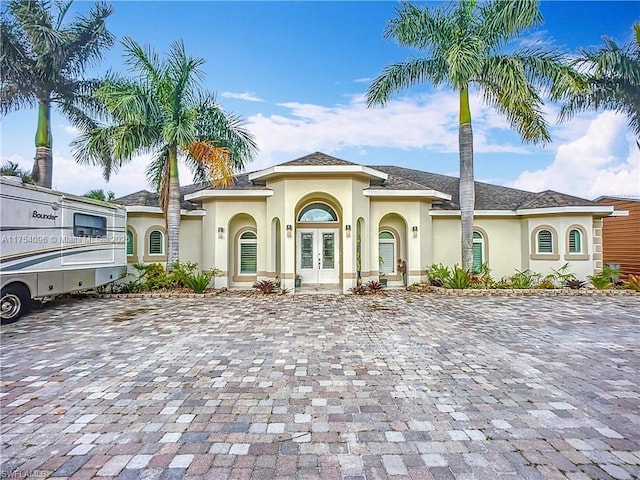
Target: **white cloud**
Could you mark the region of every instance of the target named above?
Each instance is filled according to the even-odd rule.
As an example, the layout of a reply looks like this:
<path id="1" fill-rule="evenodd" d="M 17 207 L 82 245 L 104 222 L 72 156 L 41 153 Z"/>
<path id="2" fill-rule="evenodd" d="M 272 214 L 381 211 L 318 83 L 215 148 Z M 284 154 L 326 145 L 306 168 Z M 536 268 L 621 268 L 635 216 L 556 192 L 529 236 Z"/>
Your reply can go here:
<path id="1" fill-rule="evenodd" d="M 66 125 L 61 125 L 61 128 L 69 135 L 73 136 L 77 136 L 81 133 L 80 129 L 71 125 L 65 124 Z"/>
<path id="2" fill-rule="evenodd" d="M 247 92 L 237 93 L 225 91 L 221 93 L 221 96 L 225 98 L 229 98 L 243 100 L 253 102 L 263 102 L 264 100 L 258 97 L 252 92 Z"/>
<path id="3" fill-rule="evenodd" d="M 373 78 L 366 77 L 364 78 L 358 78 L 353 80 L 353 82 L 358 83 L 367 83 L 373 80 L 371 79 Z"/>
<path id="4" fill-rule="evenodd" d="M 458 95 L 452 92 L 439 91 L 429 95 L 399 98 L 391 101 L 383 108 L 368 108 L 363 95 L 352 96 L 347 103 L 327 107 L 308 103 L 289 102 L 277 105 L 285 110 L 284 114 L 267 116 L 261 113 L 248 117 L 246 126 L 255 135 L 260 151 L 258 159 L 251 165 L 252 169 L 265 167 L 283 159 L 319 150 L 328 153 L 335 153 L 343 148 L 356 147 L 364 150 L 369 147 L 377 147 L 407 149 L 421 148 L 440 153 L 453 153 L 458 151 Z M 472 106 L 474 121 L 474 151 L 478 153 L 504 152 L 519 153 L 529 152 L 520 144 L 496 143 L 490 139 L 492 131 L 509 129 L 507 122 L 491 108 L 483 105 L 478 97 L 472 97 Z"/>
<path id="5" fill-rule="evenodd" d="M 541 170 L 524 172 L 509 186 L 535 191 L 550 189 L 572 194 L 587 198 L 595 198 L 601 195 L 627 195 L 640 196 L 640 153 L 633 137 L 628 131 L 625 116 L 612 112 L 602 112 L 590 121 L 587 129 L 573 140 L 560 144 L 557 149 L 555 158 L 552 164 Z"/>

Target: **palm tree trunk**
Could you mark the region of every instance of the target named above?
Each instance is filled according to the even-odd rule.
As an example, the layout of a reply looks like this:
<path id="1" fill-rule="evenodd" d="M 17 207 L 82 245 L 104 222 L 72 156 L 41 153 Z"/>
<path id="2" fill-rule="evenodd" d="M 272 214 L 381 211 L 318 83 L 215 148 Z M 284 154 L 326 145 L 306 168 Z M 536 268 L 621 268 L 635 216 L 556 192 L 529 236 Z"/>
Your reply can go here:
<path id="1" fill-rule="evenodd" d="M 460 158 L 460 168 L 459 199 L 461 215 L 461 236 L 462 268 L 466 270 L 473 268 L 473 219 L 475 200 L 474 175 L 473 172 L 473 139 L 469 101 L 468 88 L 463 88 L 460 92 L 459 154 Z"/>
<path id="2" fill-rule="evenodd" d="M 50 105 L 48 100 L 41 100 L 39 104 L 38 119 L 38 125 L 35 140 L 36 152 L 32 176 L 37 185 L 48 188 L 52 188 L 52 141 L 50 115 Z"/>
<path id="3" fill-rule="evenodd" d="M 169 185 L 167 213 L 168 247 L 167 270 L 171 270 L 171 265 L 179 259 L 180 214 L 180 197 L 178 168 L 177 147 L 175 144 L 170 146 L 169 151 Z"/>

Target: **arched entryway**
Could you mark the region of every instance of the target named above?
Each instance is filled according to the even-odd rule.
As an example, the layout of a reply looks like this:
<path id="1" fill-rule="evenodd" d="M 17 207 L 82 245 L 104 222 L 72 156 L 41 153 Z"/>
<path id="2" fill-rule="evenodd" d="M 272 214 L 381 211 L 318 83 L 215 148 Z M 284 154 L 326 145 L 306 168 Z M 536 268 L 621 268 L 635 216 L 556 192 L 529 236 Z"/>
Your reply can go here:
<path id="1" fill-rule="evenodd" d="M 296 273 L 301 276 L 303 284 L 340 284 L 340 212 L 336 205 L 329 200 L 322 198 L 314 198 L 301 203 L 296 215 Z"/>

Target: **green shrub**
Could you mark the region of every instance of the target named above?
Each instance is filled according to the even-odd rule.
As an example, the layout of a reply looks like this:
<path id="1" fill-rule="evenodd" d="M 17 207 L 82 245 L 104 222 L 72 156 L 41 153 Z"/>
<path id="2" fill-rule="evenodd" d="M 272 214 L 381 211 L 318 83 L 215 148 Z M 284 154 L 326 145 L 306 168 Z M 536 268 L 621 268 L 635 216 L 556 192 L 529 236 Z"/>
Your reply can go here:
<path id="1" fill-rule="evenodd" d="M 527 269 L 523 271 L 517 270 L 515 274 L 509 277 L 509 283 L 511 284 L 511 288 L 518 289 L 528 289 L 535 288 L 539 282 L 540 274 L 539 274 Z"/>
<path id="2" fill-rule="evenodd" d="M 426 268 L 426 274 L 427 278 L 431 285 L 438 286 L 442 286 L 451 275 L 450 269 L 440 263 L 438 264 L 433 264 Z"/>
<path id="3" fill-rule="evenodd" d="M 605 274 L 604 269 L 602 272 L 589 276 L 588 275 L 588 279 L 592 286 L 597 289 L 600 290 L 608 289 L 614 287 L 611 281 L 611 277 Z"/>
<path id="4" fill-rule="evenodd" d="M 216 273 L 215 271 L 207 271 L 209 272 L 196 273 L 192 273 L 188 275 L 184 278 L 184 285 L 195 293 L 201 294 L 207 289 L 212 279 L 215 277 Z"/>
<path id="5" fill-rule="evenodd" d="M 491 277 L 490 273 L 491 271 L 486 262 L 481 265 L 480 270 L 476 274 L 475 278 L 479 279 L 473 283 L 479 283 L 478 288 L 494 288 L 496 283 L 494 279 Z"/>
<path id="6" fill-rule="evenodd" d="M 175 287 L 185 287 L 187 279 L 194 275 L 196 273 L 198 264 L 194 262 L 183 262 L 177 261 L 170 264 L 167 274 L 167 283 L 168 283 Z"/>
<path id="7" fill-rule="evenodd" d="M 576 278 L 574 274 L 568 271 L 569 265 L 570 264 L 566 263 L 558 269 L 552 269 L 553 273 L 546 275 L 540 283 L 545 282 L 544 285 L 539 285 L 538 288 L 553 288 L 565 286 L 568 281 Z M 554 283 L 552 287 L 548 287 L 549 283 L 550 282 Z"/>
<path id="8" fill-rule="evenodd" d="M 472 275 L 470 271 L 463 269 L 457 265 L 456 265 L 450 269 L 450 276 L 444 280 L 444 285 L 446 288 L 457 289 L 465 289 L 470 287 L 471 283 L 471 279 Z"/>
<path id="9" fill-rule="evenodd" d="M 535 288 L 542 289 L 553 289 L 557 287 L 557 286 L 556 282 L 552 279 L 547 276 L 546 277 L 539 281 L 535 287 Z"/>

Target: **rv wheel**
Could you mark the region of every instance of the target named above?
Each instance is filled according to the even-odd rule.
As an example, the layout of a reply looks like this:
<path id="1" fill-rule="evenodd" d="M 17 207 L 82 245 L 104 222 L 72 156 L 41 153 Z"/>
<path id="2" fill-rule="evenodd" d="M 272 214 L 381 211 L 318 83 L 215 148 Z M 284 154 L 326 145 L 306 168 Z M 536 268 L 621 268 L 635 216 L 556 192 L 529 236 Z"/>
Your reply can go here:
<path id="1" fill-rule="evenodd" d="M 28 289 L 22 285 L 15 284 L 2 288 L 1 297 L 0 324 L 4 325 L 16 322 L 28 309 L 30 299 L 30 295 Z"/>

